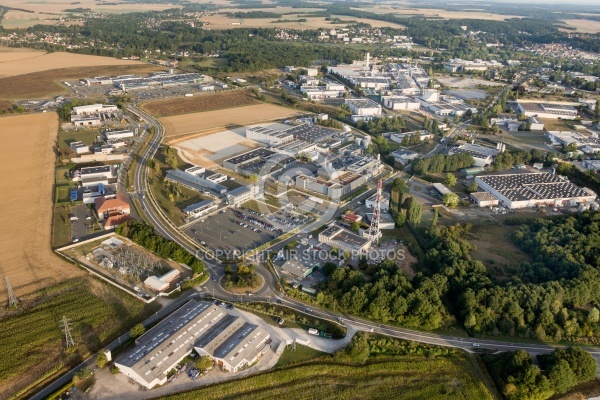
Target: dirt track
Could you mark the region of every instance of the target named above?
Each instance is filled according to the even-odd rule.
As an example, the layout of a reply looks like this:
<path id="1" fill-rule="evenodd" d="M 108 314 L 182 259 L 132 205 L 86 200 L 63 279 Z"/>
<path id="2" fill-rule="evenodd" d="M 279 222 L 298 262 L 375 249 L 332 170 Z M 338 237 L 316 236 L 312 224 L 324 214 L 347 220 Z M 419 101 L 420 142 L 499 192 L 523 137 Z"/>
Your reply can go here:
<path id="1" fill-rule="evenodd" d="M 55 113 L 0 118 L 0 172 L 0 185 L 3 194 L 0 198 L 0 266 L 2 274 L 9 277 L 17 296 L 37 290 L 52 283 L 82 274 L 80 270 L 57 257 L 51 250 L 50 245 L 52 214 L 52 193 L 54 181 L 54 168 L 55 156 L 53 151 L 58 129 L 58 119 Z M 0 301 L 4 302 L 7 298 L 3 283 L 0 292 Z"/>

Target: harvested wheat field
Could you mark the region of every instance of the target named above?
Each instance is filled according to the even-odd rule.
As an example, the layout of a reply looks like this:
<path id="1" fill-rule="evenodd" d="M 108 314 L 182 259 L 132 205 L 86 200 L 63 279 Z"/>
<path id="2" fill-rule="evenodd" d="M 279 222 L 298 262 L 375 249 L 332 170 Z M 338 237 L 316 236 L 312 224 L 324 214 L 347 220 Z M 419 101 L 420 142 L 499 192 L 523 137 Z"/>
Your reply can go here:
<path id="1" fill-rule="evenodd" d="M 81 274 L 80 270 L 57 257 L 50 248 L 52 213 L 52 192 L 54 181 L 54 170 L 55 156 L 53 150 L 58 132 L 58 119 L 55 113 L 0 118 L 0 139 L 2 143 L 0 147 L 0 185 L 3 194 L 0 198 L 0 267 L 4 275 L 9 277 L 17 296 L 37 290 L 41 287 Z M 7 301 L 5 288 L 0 293 L 0 301 Z"/>
<path id="2" fill-rule="evenodd" d="M 47 53 L 39 52 L 39 55 L 34 57 L 23 60 L 16 59 L 0 63 L 0 77 L 6 77 L 56 69 L 63 68 L 83 67 L 115 65 L 136 65 L 143 64 L 139 61 L 129 60 L 124 60 L 108 57 L 95 56 L 71 53 L 63 52 Z"/>
<path id="3" fill-rule="evenodd" d="M 40 56 L 47 53 L 43 51 L 24 48 L 13 48 L 0 46 L 0 64 L 11 61 L 27 59 Z"/>
<path id="4" fill-rule="evenodd" d="M 86 77 L 106 75 L 114 75 L 135 74 L 142 75 L 165 70 L 160 67 L 141 63 L 136 64 L 111 66 L 64 68 L 55 69 L 39 72 L 30 73 L 11 77 L 0 78 L 1 97 L 12 99 L 47 98 L 69 92 L 68 88 L 60 83 L 66 80 L 71 80 Z M 22 60 L 25 62 L 29 60 Z M 2 65 L 0 62 L 0 69 Z"/>
<path id="5" fill-rule="evenodd" d="M 288 118 L 300 114 L 298 111 L 269 104 L 258 104 L 241 107 L 181 115 L 162 118 L 160 120 L 165 128 L 167 140 L 196 135 L 228 129 L 235 127 L 256 124 L 267 121 L 272 121 L 277 119 Z"/>
<path id="6" fill-rule="evenodd" d="M 600 32 L 600 21 L 591 20 L 585 19 L 570 19 L 565 21 L 567 24 L 575 28 L 578 32 L 587 33 L 596 33 Z"/>
<path id="7" fill-rule="evenodd" d="M 193 97 L 183 97 L 146 102 L 141 106 L 141 108 L 157 117 L 164 117 L 192 113 L 238 107 L 261 103 L 253 94 L 246 90 L 235 90 L 226 92 L 197 94 Z"/>

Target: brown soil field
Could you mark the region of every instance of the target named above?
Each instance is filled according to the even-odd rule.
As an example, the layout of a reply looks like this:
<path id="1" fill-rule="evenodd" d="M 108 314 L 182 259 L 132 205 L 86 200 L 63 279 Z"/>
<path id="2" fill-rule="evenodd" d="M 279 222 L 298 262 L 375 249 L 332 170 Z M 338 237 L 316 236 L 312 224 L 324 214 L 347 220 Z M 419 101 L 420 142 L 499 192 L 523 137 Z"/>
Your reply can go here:
<path id="1" fill-rule="evenodd" d="M 163 70 L 165 69 L 160 67 L 137 62 L 136 64 L 111 66 L 64 68 L 55 69 L 10 77 L 0 78 L 1 97 L 12 99 L 45 98 L 70 92 L 67 87 L 58 84 L 63 81 L 85 77 L 108 75 L 118 75 L 134 73 L 142 75 Z M 0 63 L 0 70 L 2 67 L 2 63 Z"/>
<path id="2" fill-rule="evenodd" d="M 236 90 L 233 91 L 218 93 L 195 94 L 194 97 L 181 97 L 173 99 L 166 99 L 147 102 L 142 104 L 142 108 L 146 111 L 158 117 L 164 117 L 176 115 L 229 108 L 238 107 L 261 103 L 258 99 L 247 90 Z"/>
<path id="3" fill-rule="evenodd" d="M 160 119 L 166 130 L 166 139 L 172 139 L 186 137 L 214 132 L 232 127 L 248 125 L 285 118 L 300 114 L 298 111 L 269 104 L 258 104 L 234 108 L 166 117 Z"/>
<path id="4" fill-rule="evenodd" d="M 111 66 L 132 65 L 141 65 L 141 61 L 115 59 L 115 58 L 79 54 L 63 52 L 47 53 L 40 52 L 39 56 L 22 60 L 17 59 L 0 63 L 0 77 L 6 77 L 31 73 L 63 68 L 88 67 L 97 67 L 111 65 Z"/>
<path id="5" fill-rule="evenodd" d="M 0 118 L 0 137 L 3 144 L 0 148 L 0 186 L 4 195 L 0 197 L 0 266 L 2 274 L 9 277 L 16 295 L 28 293 L 53 283 L 82 274 L 80 270 L 57 257 L 50 248 L 50 244 L 52 216 L 55 154 L 53 150 L 58 132 L 58 116 L 52 113 Z M 0 301 L 6 301 L 6 292 L 1 290 Z"/>

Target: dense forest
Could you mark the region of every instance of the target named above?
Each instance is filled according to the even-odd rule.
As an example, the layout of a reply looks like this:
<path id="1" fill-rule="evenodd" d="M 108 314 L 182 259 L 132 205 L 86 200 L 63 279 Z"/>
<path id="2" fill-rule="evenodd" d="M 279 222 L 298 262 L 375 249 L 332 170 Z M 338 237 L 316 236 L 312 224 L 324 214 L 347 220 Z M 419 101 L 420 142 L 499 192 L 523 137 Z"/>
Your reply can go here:
<path id="1" fill-rule="evenodd" d="M 519 272 L 504 282 L 498 282 L 490 275 L 482 262 L 471 258 L 472 247 L 468 241 L 469 225 L 419 227 L 413 224 L 425 254 L 418 267 L 420 273 L 410 282 L 391 260 L 384 261 L 378 266 L 361 263 L 364 273 L 347 267 L 325 270 L 330 276 L 317 295 L 317 302 L 322 305 L 385 322 L 394 322 L 410 328 L 431 329 L 441 328 L 453 312 L 471 333 L 513 336 L 543 340 L 597 342 L 596 337 L 600 336 L 600 294 L 597 290 L 600 284 L 600 214 L 584 213 L 578 215 L 551 219 L 540 219 L 524 224 L 514 236 L 514 241 L 526 252 L 534 256 L 534 263 L 518 265 Z"/>
<path id="2" fill-rule="evenodd" d="M 523 350 L 515 352 L 507 352 L 496 355 L 484 355 L 483 357 L 493 377 L 507 400 L 544 400 L 558 394 L 564 394 L 573 386 L 594 379 L 596 370 L 596 362 L 589 353 L 578 348 L 568 348 L 564 349 L 557 349 L 551 353 L 537 356 L 541 368 L 536 365 L 528 353 Z"/>

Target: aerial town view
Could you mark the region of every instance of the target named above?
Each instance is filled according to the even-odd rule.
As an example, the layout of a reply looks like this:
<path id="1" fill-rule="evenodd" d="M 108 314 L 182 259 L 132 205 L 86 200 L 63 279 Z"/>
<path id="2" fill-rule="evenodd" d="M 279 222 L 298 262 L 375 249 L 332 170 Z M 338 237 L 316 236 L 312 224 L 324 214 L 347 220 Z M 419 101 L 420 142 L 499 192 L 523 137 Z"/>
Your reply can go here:
<path id="1" fill-rule="evenodd" d="M 417 0 L 343 1 L 321 0 L 0 0 L 0 400 L 377 399 L 558 400 L 600 399 L 600 24 L 600 0 L 447 1 Z"/>

